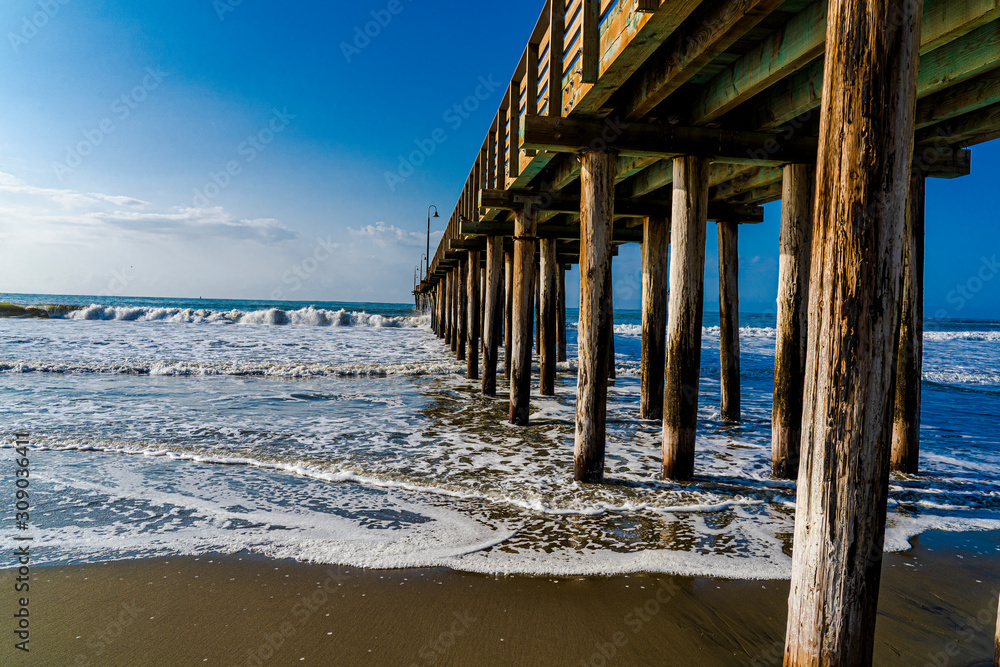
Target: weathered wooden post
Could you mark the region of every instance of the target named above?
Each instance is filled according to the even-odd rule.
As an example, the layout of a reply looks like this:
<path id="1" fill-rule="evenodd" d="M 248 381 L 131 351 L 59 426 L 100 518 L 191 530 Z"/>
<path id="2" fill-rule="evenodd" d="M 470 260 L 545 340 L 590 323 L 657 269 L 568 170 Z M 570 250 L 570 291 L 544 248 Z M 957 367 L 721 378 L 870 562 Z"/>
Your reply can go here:
<path id="1" fill-rule="evenodd" d="M 534 348 L 537 355 L 541 356 L 541 285 L 540 256 L 536 263 L 534 274 L 534 313 L 533 317 L 534 327 Z"/>
<path id="2" fill-rule="evenodd" d="M 473 380 L 479 379 L 480 325 L 481 310 L 480 305 L 480 250 L 470 250 L 468 264 L 467 289 L 467 378 Z"/>
<path id="3" fill-rule="evenodd" d="M 452 283 L 452 292 L 451 296 L 452 300 L 452 348 L 457 357 L 459 351 L 460 327 L 461 300 L 459 296 L 461 292 L 461 284 L 460 280 L 461 270 L 461 263 L 459 263 L 453 268 L 451 277 Z"/>
<path id="4" fill-rule="evenodd" d="M 537 215 L 535 208 L 529 205 L 515 213 L 515 223 L 513 281 L 513 326 L 510 386 L 510 422 L 521 426 L 528 425 L 531 383 L 532 315 L 534 308 L 534 286 Z"/>
<path id="5" fill-rule="evenodd" d="M 671 234 L 670 289 L 664 388 L 662 475 L 668 479 L 686 480 L 693 477 L 700 374 L 705 251 L 707 229 L 709 161 L 705 158 L 686 156 L 674 159 Z"/>
<path id="6" fill-rule="evenodd" d="M 496 380 L 502 321 L 501 316 L 503 260 L 503 237 L 489 236 L 487 240 L 485 306 L 483 364 L 482 393 L 487 396 L 496 396 Z"/>
<path id="7" fill-rule="evenodd" d="M 436 332 L 436 322 L 437 310 L 433 295 L 433 291 L 426 293 L 425 306 L 430 317 L 430 327 L 432 332 Z"/>
<path id="8" fill-rule="evenodd" d="M 609 341 L 609 351 L 608 376 L 609 384 L 613 385 L 616 381 L 616 355 L 614 329 L 614 313 L 613 290 L 613 278 L 611 279 L 612 288 L 609 293 L 610 307 L 609 313 L 611 334 Z M 609 265 L 609 272 L 611 270 Z"/>
<path id="9" fill-rule="evenodd" d="M 434 287 L 431 298 L 431 309 L 434 317 L 433 324 L 433 331 L 438 337 L 440 329 L 440 307 L 441 285 L 439 281 Z"/>
<path id="10" fill-rule="evenodd" d="M 485 266 L 481 266 L 479 275 L 480 295 L 480 318 L 479 322 L 480 326 L 479 337 L 481 344 L 484 339 L 486 316 L 485 312 L 486 300 L 485 294 L 486 286 L 486 271 Z"/>
<path id="11" fill-rule="evenodd" d="M 446 275 L 442 275 L 437 282 L 437 306 L 438 310 L 437 331 L 437 336 L 441 339 L 445 339 L 446 319 L 445 313 L 446 295 Z"/>
<path id="12" fill-rule="evenodd" d="M 772 418 L 772 473 L 776 478 L 797 479 L 799 467 L 803 393 L 804 389 L 811 253 L 815 182 L 815 168 L 809 165 L 797 164 L 784 166 L 783 174 L 781 220 L 779 244 L 780 248 L 774 392 Z"/>
<path id="13" fill-rule="evenodd" d="M 446 317 L 446 275 L 441 277 L 437 284 L 438 296 L 438 329 L 437 334 L 439 338 L 444 339 L 445 335 Z"/>
<path id="14" fill-rule="evenodd" d="M 448 276 L 446 272 L 438 281 L 438 338 L 444 340 L 445 334 L 448 324 L 447 308 L 448 300 Z"/>
<path id="15" fill-rule="evenodd" d="M 432 286 L 427 295 L 427 304 L 429 308 L 430 320 L 430 327 L 432 332 L 436 335 L 437 329 L 437 318 L 438 312 L 437 307 L 436 286 Z"/>
<path id="16" fill-rule="evenodd" d="M 579 352 L 576 412 L 574 474 L 576 482 L 601 483 L 604 475 L 606 408 L 609 357 L 612 332 L 612 275 L 611 270 L 614 205 L 614 183 L 616 156 L 613 152 L 587 151 L 578 156 L 581 162 L 581 235 L 580 258 L 581 287 L 578 345 Z"/>
<path id="17" fill-rule="evenodd" d="M 457 351 L 457 361 L 463 361 L 466 359 L 466 344 L 468 324 L 467 315 L 468 308 L 467 287 L 466 289 L 468 259 L 460 260 L 456 272 L 456 298 L 457 302 L 456 325 Z"/>
<path id="18" fill-rule="evenodd" d="M 540 336 L 541 340 L 540 351 L 540 394 L 550 396 L 555 394 L 555 385 L 557 354 L 556 328 L 557 310 L 557 239 L 543 239 L 539 242 L 541 247 L 540 268 Z"/>
<path id="19" fill-rule="evenodd" d="M 643 241 L 641 247 L 642 293 L 642 317 L 640 383 L 640 419 L 662 420 L 665 355 L 665 337 L 667 321 L 668 273 L 670 226 L 669 217 L 645 217 L 644 224 Z"/>
<path id="20" fill-rule="evenodd" d="M 562 362 L 567 361 L 567 355 L 566 328 L 567 324 L 566 301 L 566 285 L 565 281 L 566 267 L 565 265 L 560 264 L 558 274 L 558 309 L 556 330 L 557 344 L 557 361 Z"/>
<path id="21" fill-rule="evenodd" d="M 504 316 L 505 326 L 504 357 L 505 361 L 505 380 L 509 385 L 511 376 L 513 348 L 513 337 L 514 317 L 513 313 L 514 267 L 514 252 L 505 250 L 505 279 L 504 284 L 505 294 Z"/>
<path id="22" fill-rule="evenodd" d="M 441 311 L 440 336 L 447 345 L 449 342 L 447 337 L 449 316 L 449 272 L 446 271 L 441 279 Z"/>
<path id="23" fill-rule="evenodd" d="M 910 179 L 906 222 L 902 255 L 903 279 L 900 331 L 898 347 L 898 363 L 892 439 L 891 469 L 915 475 L 919 469 L 923 323 L 925 175 L 915 170 Z"/>
<path id="24" fill-rule="evenodd" d="M 912 152 L 922 10 L 921 0 L 829 0 L 817 174 L 801 460 L 784 665 L 871 665 L 886 521 L 893 400 L 900 315 L 899 300 L 903 238 Z"/>
<path id="25" fill-rule="evenodd" d="M 457 353 L 458 348 L 456 332 L 456 314 L 457 310 L 456 291 L 456 269 L 452 268 L 448 274 L 448 320 L 447 341 L 450 346 L 453 353 Z"/>
<path id="26" fill-rule="evenodd" d="M 995 636 L 994 649 L 994 667 L 1000 667 L 1000 608 L 998 608 L 998 621 L 997 628 Z"/>
<path id="27" fill-rule="evenodd" d="M 738 257 L 738 223 L 734 221 L 717 221 L 719 256 L 720 359 L 721 365 L 721 417 L 724 422 L 739 422 L 741 418 L 740 381 L 740 354 Z"/>

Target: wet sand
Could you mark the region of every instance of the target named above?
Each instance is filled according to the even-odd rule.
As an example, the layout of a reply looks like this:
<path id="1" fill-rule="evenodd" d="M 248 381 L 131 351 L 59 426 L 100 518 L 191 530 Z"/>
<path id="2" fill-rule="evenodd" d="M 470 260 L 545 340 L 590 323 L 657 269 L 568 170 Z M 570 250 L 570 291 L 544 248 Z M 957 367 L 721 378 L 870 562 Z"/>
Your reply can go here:
<path id="1" fill-rule="evenodd" d="M 95 565 L 33 568 L 30 596 L 30 655 L 14 650 L 15 573 L 6 569 L 0 576 L 3 645 L 0 650 L 2 665 L 158 666 L 163 665 L 593 665 L 779 665 L 787 605 L 788 581 L 733 581 L 653 575 L 582 578 L 493 577 L 438 569 L 373 571 L 302 564 L 250 556 L 205 556 L 131 561 Z M 977 665 L 991 660 L 1000 576 L 1000 533 L 949 534 L 933 532 L 916 539 L 913 551 L 885 557 L 875 660 L 876 665 Z"/>

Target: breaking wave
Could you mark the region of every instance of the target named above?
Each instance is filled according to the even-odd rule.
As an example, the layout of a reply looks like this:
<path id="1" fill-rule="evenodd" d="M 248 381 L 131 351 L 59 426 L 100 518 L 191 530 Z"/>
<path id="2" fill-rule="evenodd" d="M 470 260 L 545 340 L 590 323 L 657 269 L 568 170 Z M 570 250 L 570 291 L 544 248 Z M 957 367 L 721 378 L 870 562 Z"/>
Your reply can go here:
<path id="1" fill-rule="evenodd" d="M 319 327 L 374 327 L 415 328 L 429 325 L 429 316 L 387 316 L 360 311 L 332 310 L 310 307 L 288 311 L 277 308 L 252 311 L 229 310 L 223 311 L 183 308 L 108 306 L 93 304 L 55 316 L 65 319 L 111 321 L 226 324 Z"/>
<path id="2" fill-rule="evenodd" d="M 410 363 L 346 363 L 334 364 L 304 363 L 232 362 L 177 362 L 171 361 L 100 363 L 42 362 L 21 361 L 9 362 L 0 361 L 0 374 L 32 373 L 122 375 L 165 377 L 198 377 L 219 376 L 287 378 L 291 379 L 333 377 L 370 377 L 448 375 L 464 372 L 464 364 L 427 361 Z"/>

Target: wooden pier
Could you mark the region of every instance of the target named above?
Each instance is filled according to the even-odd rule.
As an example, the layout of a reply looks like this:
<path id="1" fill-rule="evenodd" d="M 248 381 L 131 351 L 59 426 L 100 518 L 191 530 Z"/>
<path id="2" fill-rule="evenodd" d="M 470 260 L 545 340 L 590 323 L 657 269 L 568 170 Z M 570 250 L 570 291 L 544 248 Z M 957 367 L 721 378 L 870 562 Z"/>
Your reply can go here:
<path id="1" fill-rule="evenodd" d="M 720 278 L 722 417 L 740 420 L 738 226 L 763 222 L 762 204 L 782 199 L 772 451 L 773 474 L 799 480 L 786 665 L 870 665 L 884 536 L 889 470 L 918 472 L 922 338 L 924 179 L 966 176 L 972 167 L 969 146 L 1000 137 L 1000 0 L 548 0 L 542 9 L 484 142 L 474 155 L 467 180 L 424 280 L 416 289 L 417 304 L 431 313 L 432 325 L 491 397 L 502 381 L 509 389 L 511 423 L 529 425 L 531 386 L 553 394 L 558 360 L 565 357 L 565 268 L 573 263 L 581 266 L 576 402 L 575 477 L 596 484 L 603 480 L 608 375 L 613 372 L 611 266 L 620 244 L 642 243 L 643 277 L 641 419 L 662 420 L 662 476 L 681 482 L 697 475 L 696 443 L 707 222 L 717 222 Z M 532 379 L 532 347 L 537 347 L 540 374 Z"/>

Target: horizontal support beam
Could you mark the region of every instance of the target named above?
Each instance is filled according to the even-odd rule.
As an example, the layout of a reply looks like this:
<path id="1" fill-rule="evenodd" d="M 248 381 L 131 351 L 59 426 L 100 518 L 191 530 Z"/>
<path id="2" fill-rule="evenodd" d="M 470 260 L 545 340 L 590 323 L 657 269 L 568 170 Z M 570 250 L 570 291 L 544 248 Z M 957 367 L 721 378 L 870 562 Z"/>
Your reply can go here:
<path id="1" fill-rule="evenodd" d="M 539 211 L 579 214 L 580 209 L 580 195 L 554 193 L 550 194 L 512 190 L 481 190 L 479 200 L 480 207 L 495 209 L 518 210 L 530 205 Z M 629 217 L 670 216 L 672 212 L 672 202 L 668 200 L 629 198 L 616 198 L 614 204 L 615 215 Z M 710 220 L 725 220 L 746 223 L 762 223 L 764 218 L 763 209 L 757 206 L 733 205 L 721 202 L 710 202 L 708 215 Z"/>
<path id="2" fill-rule="evenodd" d="M 1000 102 L 945 121 L 938 125 L 925 128 L 917 132 L 915 140 L 918 148 L 922 145 L 929 145 L 934 146 L 958 144 L 967 138 L 991 133 L 1000 130 Z"/>
<path id="3" fill-rule="evenodd" d="M 967 149 L 936 148 L 918 145 L 914 148 L 913 168 L 922 172 L 929 177 L 949 179 L 965 176 L 971 174 L 971 161 L 972 151 Z"/>
<path id="4" fill-rule="evenodd" d="M 817 2 L 809 5 L 753 48 L 706 83 L 690 105 L 688 120 L 696 124 L 712 122 L 763 91 L 780 84 L 755 101 L 755 112 L 745 119 L 751 128 L 780 125 L 819 105 L 819 93 L 822 89 L 823 63 L 814 60 L 823 56 L 827 29 L 827 2 Z M 997 18 L 1000 13 L 1000 4 L 995 0 L 926 0 L 924 4 L 920 52 L 922 56 L 946 46 L 970 32 Z M 933 62 L 963 63 L 981 49 L 962 46 L 955 52 L 942 52 L 946 57 L 933 56 L 920 61 L 921 77 L 939 68 Z M 815 102 L 800 103 L 797 97 L 816 97 Z"/>
<path id="5" fill-rule="evenodd" d="M 514 233 L 514 223 L 504 222 L 479 222 L 463 221 L 461 225 L 462 233 L 467 235 L 513 237 Z M 535 237 L 539 239 L 555 239 L 567 241 L 580 241 L 580 227 L 570 225 L 539 225 Z M 623 243 L 641 243 L 643 239 L 642 228 L 631 228 L 620 226 L 616 226 L 613 231 L 612 242 Z"/>
<path id="6" fill-rule="evenodd" d="M 451 239 L 449 242 L 449 248 L 454 251 L 458 251 L 479 250 L 485 246 L 480 240 L 474 239 Z"/>
<path id="7" fill-rule="evenodd" d="M 522 121 L 520 148 L 562 152 L 578 152 L 586 150 L 614 150 L 623 156 L 668 158 L 686 155 L 710 158 L 716 161 L 778 166 L 788 163 L 815 163 L 818 149 L 818 138 L 805 136 L 787 136 L 787 133 L 751 132 L 723 129 L 622 122 L 614 119 L 597 120 L 535 116 L 527 116 Z"/>
<path id="8" fill-rule="evenodd" d="M 922 47 L 917 85 L 918 100 L 952 87 L 959 83 L 995 68 L 997 52 L 1000 48 L 1000 21 L 993 21 L 935 50 L 925 53 Z M 824 60 L 820 58 L 763 92 L 743 114 L 733 121 L 751 128 L 774 128 L 820 108 L 824 68 Z M 926 40 L 928 25 L 925 21 L 923 28 Z"/>

